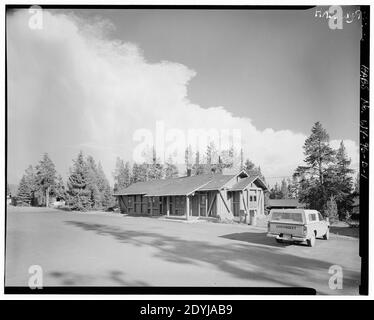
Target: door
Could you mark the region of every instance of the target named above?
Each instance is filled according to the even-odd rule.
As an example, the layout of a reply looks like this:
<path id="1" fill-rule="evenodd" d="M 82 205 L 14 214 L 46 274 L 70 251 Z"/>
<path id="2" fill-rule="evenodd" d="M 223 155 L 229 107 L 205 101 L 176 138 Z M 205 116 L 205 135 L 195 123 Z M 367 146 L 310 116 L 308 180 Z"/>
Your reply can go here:
<path id="1" fill-rule="evenodd" d="M 240 215 L 240 193 L 238 191 L 234 191 L 232 194 L 232 210 L 234 217 L 239 217 Z"/>
<path id="2" fill-rule="evenodd" d="M 204 216 L 204 218 L 207 214 L 207 195 L 205 194 L 200 194 L 200 205 L 199 203 L 200 209 L 200 216 Z"/>

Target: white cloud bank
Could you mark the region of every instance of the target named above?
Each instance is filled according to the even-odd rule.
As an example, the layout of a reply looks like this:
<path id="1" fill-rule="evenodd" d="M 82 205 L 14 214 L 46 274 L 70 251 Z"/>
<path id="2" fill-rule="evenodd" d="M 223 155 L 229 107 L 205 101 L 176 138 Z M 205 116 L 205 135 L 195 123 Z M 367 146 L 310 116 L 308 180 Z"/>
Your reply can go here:
<path id="1" fill-rule="evenodd" d="M 133 151 L 137 143 L 132 138 L 135 131 L 140 128 L 155 130 L 156 121 L 163 121 L 166 127 L 187 130 L 192 128 L 241 129 L 244 155 L 260 166 L 267 177 L 289 176 L 303 160 L 302 146 L 306 137 L 300 133 L 295 133 L 289 130 L 275 131 L 271 129 L 259 131 L 249 118 L 237 118 L 223 107 L 204 108 L 189 101 L 187 95 L 187 85 L 197 73 L 182 64 L 168 62 L 150 63 L 145 60 L 139 48 L 133 44 L 108 39 L 105 32 L 113 27 L 106 22 L 88 23 L 70 15 L 43 12 L 43 28 L 39 30 L 30 29 L 28 25 L 30 15 L 27 9 L 8 15 L 8 147 L 9 179 L 19 179 L 28 164 L 35 163 L 43 152 L 49 152 L 60 172 L 66 174 L 73 158 L 79 149 L 91 154 L 101 161 L 108 175 L 113 171 L 116 156 L 131 160 Z M 354 141 L 346 140 L 345 144 L 354 168 L 358 163 L 358 147 Z M 337 148 L 339 141 L 332 141 L 332 145 Z M 248 100 L 248 114 L 252 104 Z"/>

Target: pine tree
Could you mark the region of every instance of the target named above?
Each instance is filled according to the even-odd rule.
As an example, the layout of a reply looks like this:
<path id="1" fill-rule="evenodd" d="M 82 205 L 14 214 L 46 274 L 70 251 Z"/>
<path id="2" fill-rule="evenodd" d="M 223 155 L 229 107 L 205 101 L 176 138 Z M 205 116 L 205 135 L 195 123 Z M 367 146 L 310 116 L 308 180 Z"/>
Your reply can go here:
<path id="1" fill-rule="evenodd" d="M 251 161 L 249 159 L 245 159 L 247 160 L 245 161 L 243 169 L 249 174 L 253 173 L 255 168 L 255 164 Z"/>
<path id="2" fill-rule="evenodd" d="M 92 156 L 88 156 L 86 161 L 87 169 L 87 186 L 90 191 L 90 196 L 92 209 L 98 210 L 102 208 L 102 193 L 100 189 L 99 191 L 98 170 L 95 160 Z"/>
<path id="3" fill-rule="evenodd" d="M 331 188 L 333 189 L 336 200 L 338 211 L 340 215 L 340 218 L 344 218 L 346 212 L 350 212 L 352 208 L 354 194 L 352 193 L 353 189 L 353 179 L 352 175 L 354 171 L 350 167 L 351 161 L 348 157 L 346 151 L 343 141 L 341 141 L 339 148 L 336 153 L 336 158 L 335 163 L 333 168 L 334 174 L 331 180 Z"/>
<path id="4" fill-rule="evenodd" d="M 124 161 L 118 157 L 116 161 L 116 165 L 115 169 L 114 174 L 113 173 L 115 183 L 114 184 L 114 191 L 117 192 L 117 191 L 127 187 L 128 186 L 132 183 L 132 180 L 130 170 L 130 166 L 129 162 L 124 163 Z"/>
<path id="5" fill-rule="evenodd" d="M 112 194 L 112 190 L 101 165 L 101 163 L 99 163 L 97 167 L 97 181 L 101 199 L 100 203 L 100 207 L 105 210 L 114 206 L 115 204 L 115 200 Z"/>
<path id="6" fill-rule="evenodd" d="M 300 200 L 305 203 L 311 208 L 322 211 L 330 196 L 333 194 L 331 188 L 329 188 L 329 182 L 333 173 L 331 168 L 334 158 L 334 151 L 329 144 L 329 136 L 326 130 L 322 126 L 320 122 L 316 122 L 312 128 L 310 136 L 306 140 L 303 147 L 305 157 L 304 161 L 307 165 L 303 166 L 299 166 L 296 170 L 294 175 L 300 178 L 299 185 L 300 186 L 299 193 Z"/>
<path id="7" fill-rule="evenodd" d="M 196 151 L 195 160 L 195 162 L 192 168 L 193 175 L 200 175 L 205 173 L 205 167 L 200 162 L 200 152 L 198 151 Z"/>
<path id="8" fill-rule="evenodd" d="M 185 151 L 185 162 L 186 168 L 186 172 L 187 174 L 188 170 L 192 170 L 192 150 L 191 145 L 188 145 L 188 146 Z"/>
<path id="9" fill-rule="evenodd" d="M 136 163 L 133 164 L 131 179 L 131 182 L 134 183 L 141 181 L 141 166 Z"/>
<path id="10" fill-rule="evenodd" d="M 17 194 L 17 204 L 19 204 L 22 206 L 29 206 L 33 205 L 34 201 L 34 196 L 36 189 L 35 179 L 35 175 L 34 170 L 32 166 L 29 166 L 26 170 L 24 175 L 22 177 L 19 184 Z"/>
<path id="11" fill-rule="evenodd" d="M 281 189 L 282 199 L 287 199 L 289 198 L 288 191 L 288 187 L 287 183 L 285 179 L 282 179 L 281 184 Z"/>
<path id="12" fill-rule="evenodd" d="M 53 187 L 52 194 L 57 198 L 66 200 L 67 197 L 65 185 L 61 176 L 62 175 L 58 175 L 55 186 Z"/>
<path id="13" fill-rule="evenodd" d="M 270 189 L 269 198 L 272 199 L 282 199 L 283 197 L 283 195 L 280 186 L 279 188 L 279 184 L 276 182 L 273 188 Z"/>
<path id="14" fill-rule="evenodd" d="M 329 218 L 330 223 L 332 224 L 338 220 L 338 210 L 336 201 L 334 196 L 330 196 L 330 199 L 326 202 L 325 206 L 324 211 L 325 216 Z"/>
<path id="15" fill-rule="evenodd" d="M 165 170 L 164 168 L 165 174 L 165 179 L 167 179 L 174 178 L 178 176 L 178 168 L 174 165 L 171 157 L 169 157 L 165 164 Z"/>
<path id="16" fill-rule="evenodd" d="M 77 159 L 73 160 L 73 165 L 71 169 L 67 184 L 68 188 L 68 204 L 71 209 L 81 211 L 88 211 L 91 207 L 91 191 L 89 187 L 88 167 L 84 159 L 82 151 L 80 151 L 77 157 Z"/>
<path id="17" fill-rule="evenodd" d="M 292 180 L 289 180 L 288 183 L 288 193 L 290 198 L 294 199 L 298 199 L 298 194 L 299 184 L 298 180 L 296 176 L 292 176 Z"/>
<path id="18" fill-rule="evenodd" d="M 148 169 L 147 180 L 155 180 L 162 179 L 163 177 L 163 167 L 159 160 L 157 159 L 156 155 L 156 151 L 157 150 L 153 149 L 152 161 L 150 165 L 148 165 Z"/>
<path id="19" fill-rule="evenodd" d="M 36 183 L 42 200 L 41 203 L 48 207 L 49 205 L 49 198 L 51 191 L 55 185 L 57 179 L 57 175 L 54 163 L 52 161 L 49 157 L 47 153 L 45 153 L 42 159 L 36 167 Z"/>

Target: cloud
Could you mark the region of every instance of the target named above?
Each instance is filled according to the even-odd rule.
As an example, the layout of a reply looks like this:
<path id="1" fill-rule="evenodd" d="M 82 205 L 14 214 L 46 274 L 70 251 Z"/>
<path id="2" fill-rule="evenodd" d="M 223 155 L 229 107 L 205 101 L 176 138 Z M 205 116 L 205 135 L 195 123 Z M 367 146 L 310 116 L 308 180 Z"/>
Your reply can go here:
<path id="1" fill-rule="evenodd" d="M 131 160 L 133 151 L 137 144 L 132 138 L 136 130 L 143 128 L 154 132 L 157 121 L 163 121 L 167 129 L 176 128 L 185 132 L 192 128 L 241 130 L 244 155 L 260 166 L 267 177 L 289 176 L 303 160 L 302 146 L 306 135 L 288 130 L 276 131 L 272 129 L 258 130 L 249 118 L 233 116 L 225 106 L 205 108 L 189 101 L 187 91 L 189 82 L 198 75 L 196 71 L 176 62 L 162 61 L 158 63 L 147 63 L 140 48 L 133 44 L 110 38 L 110 32 L 114 27 L 110 22 L 101 20 L 86 21 L 69 14 L 60 14 L 43 11 L 43 28 L 39 30 L 29 29 L 28 22 L 30 15 L 27 10 L 19 10 L 8 16 L 8 147 L 9 179 L 19 179 L 24 169 L 28 164 L 37 162 L 43 152 L 49 152 L 60 172 L 65 175 L 78 150 L 82 149 L 101 161 L 107 174 L 111 178 L 116 156 Z M 348 139 L 345 143 L 354 167 L 358 162 L 358 146 Z M 252 102 L 248 101 L 248 114 L 251 109 Z"/>

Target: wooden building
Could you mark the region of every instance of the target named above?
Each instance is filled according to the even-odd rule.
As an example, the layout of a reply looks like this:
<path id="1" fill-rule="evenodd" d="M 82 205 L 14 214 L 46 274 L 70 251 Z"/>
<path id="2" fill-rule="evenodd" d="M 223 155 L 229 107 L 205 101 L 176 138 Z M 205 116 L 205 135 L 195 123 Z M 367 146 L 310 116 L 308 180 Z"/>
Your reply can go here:
<path id="1" fill-rule="evenodd" d="M 163 215 L 173 217 L 182 217 L 186 219 L 205 218 L 210 218 L 220 220 L 235 220 L 246 223 L 256 224 L 256 217 L 264 215 L 264 191 L 267 189 L 265 184 L 259 176 L 249 176 L 245 171 L 230 175 L 222 174 L 210 174 L 182 177 L 164 180 L 157 180 L 135 183 L 124 189 L 113 194 L 117 197 L 121 212 L 133 215 Z"/>

